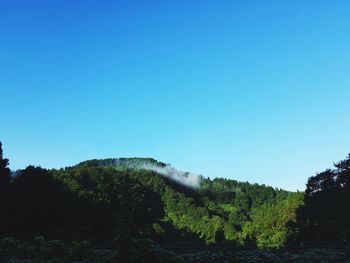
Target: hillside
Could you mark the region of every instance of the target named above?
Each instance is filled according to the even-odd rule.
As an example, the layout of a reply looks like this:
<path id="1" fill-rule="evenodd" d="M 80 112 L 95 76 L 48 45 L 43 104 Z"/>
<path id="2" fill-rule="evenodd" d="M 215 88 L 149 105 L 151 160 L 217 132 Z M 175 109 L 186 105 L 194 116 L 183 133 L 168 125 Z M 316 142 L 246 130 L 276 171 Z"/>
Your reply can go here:
<path id="1" fill-rule="evenodd" d="M 129 170 L 134 170 L 138 171 L 143 170 L 152 171 L 157 173 L 185 186 L 192 188 L 199 188 L 201 179 L 201 177 L 192 173 L 188 172 L 184 172 L 180 171 L 168 164 L 163 163 L 156 160 L 152 158 L 135 158 L 114 158 L 98 160 L 89 160 L 78 164 L 78 166 L 85 167 L 112 167 L 118 171 Z"/>
<path id="2" fill-rule="evenodd" d="M 342 252 L 348 247 L 349 233 L 348 221 L 349 217 L 348 202 L 342 202 L 349 199 L 349 187 L 350 155 L 344 160 L 334 164 L 335 169 L 327 170 L 309 178 L 305 193 L 291 192 L 262 185 L 222 178 L 211 179 L 188 172 L 182 172 L 169 165 L 150 158 L 121 158 L 98 160 L 89 160 L 70 167 L 51 170 L 30 166 L 13 174 L 8 167 L 9 160 L 3 157 L 0 143 L 0 208 L 2 212 L 0 219 L 0 248 L 12 247 L 21 255 L 25 252 L 17 250 L 17 242 L 24 242 L 28 250 L 31 246 L 43 247 L 43 240 L 60 240 L 74 246 L 76 241 L 88 241 L 92 244 L 112 244 L 119 247 L 119 251 L 127 251 L 128 244 L 158 251 L 152 242 L 156 242 L 162 246 L 168 244 L 193 244 L 209 249 L 218 245 L 226 248 L 241 247 L 245 248 L 276 249 L 294 246 L 304 249 L 305 242 L 313 248 L 327 242 L 333 246 L 329 249 L 341 249 L 342 259 L 348 256 Z M 55 241 L 49 241 L 47 245 L 56 244 Z M 26 243 L 34 239 L 32 246 Z M 136 250 L 135 255 L 141 254 Z"/>
<path id="3" fill-rule="evenodd" d="M 2 217 L 2 223 L 7 227 L 0 230 L 0 235 L 24 238 L 42 235 L 48 238 L 68 240 L 89 240 L 93 242 L 112 242 L 129 238 L 148 238 L 158 241 L 187 241 L 208 244 L 228 242 L 237 245 L 254 243 L 262 247 L 280 247 L 286 241 L 287 235 L 283 235 L 287 221 L 294 220 L 295 208 L 301 203 L 302 195 L 262 185 L 219 178 L 213 180 L 188 172 L 182 172 L 165 163 L 149 158 L 116 158 L 100 160 L 89 160 L 70 167 L 54 170 L 46 170 L 39 167 L 29 166 L 25 169 L 16 172 L 17 176 L 11 179 L 8 187 L 2 193 L 2 208 L 9 217 Z M 281 214 L 278 227 L 270 218 L 266 218 L 266 223 L 271 225 L 269 240 L 260 241 L 261 231 L 255 224 L 257 213 L 267 214 L 261 211 L 273 211 Z M 288 211 L 284 211 L 286 202 L 291 204 Z M 284 238 L 276 240 L 275 235 L 281 235 L 281 231 Z"/>
<path id="4" fill-rule="evenodd" d="M 133 221 L 132 235 L 157 240 L 171 240 L 175 241 L 182 240 L 201 242 L 208 244 L 219 242 L 228 242 L 238 245 L 254 242 L 262 246 L 280 247 L 287 237 L 274 241 L 260 241 L 260 231 L 254 224 L 254 219 L 262 210 L 281 214 L 280 222 L 278 227 L 274 226 L 269 238 L 275 240 L 274 236 L 286 231 L 285 226 L 288 220 L 295 220 L 295 208 L 301 203 L 302 195 L 262 185 L 254 184 L 227 179 L 217 178 L 213 180 L 187 172 L 180 171 L 167 164 L 148 158 L 114 158 L 116 159 L 93 160 L 82 162 L 75 166 L 51 172 L 54 178 L 62 182 L 79 195 L 98 202 L 113 202 L 118 203 L 124 201 L 129 204 L 125 208 L 119 207 L 118 212 L 120 216 L 129 216 L 128 221 Z M 281 203 L 291 203 L 285 212 Z M 118 193 L 118 202 L 114 199 Z M 289 218 L 284 216 L 288 212 Z"/>
<path id="5" fill-rule="evenodd" d="M 260 247 L 282 247 L 288 238 L 286 224 L 295 219 L 295 209 L 302 203 L 302 194 L 296 193 L 261 185 L 221 178 L 211 179 L 188 172 L 180 171 L 170 165 L 151 158 L 113 158 L 109 159 L 84 161 L 74 166 L 55 170 L 46 170 L 39 167 L 29 166 L 25 169 L 16 172 L 17 176 L 11 179 L 7 188 L 2 193 L 1 209 L 9 216 L 1 219 L 6 228 L 0 229 L 0 235 L 26 238 L 41 235 L 51 239 L 74 240 L 88 240 L 92 242 L 112 242 L 135 238 L 148 238 L 160 242 L 187 241 L 205 244 L 228 243 L 235 245 L 255 244 Z M 261 228 L 261 220 L 264 220 L 264 228 Z"/>
<path id="6" fill-rule="evenodd" d="M 135 157 L 133 158 L 119 158 L 99 159 L 87 160 L 76 165 L 83 167 L 83 166 L 90 167 L 112 167 L 122 169 L 140 169 L 143 167 L 151 166 L 158 167 L 164 167 L 167 165 L 152 158 L 141 158 Z"/>

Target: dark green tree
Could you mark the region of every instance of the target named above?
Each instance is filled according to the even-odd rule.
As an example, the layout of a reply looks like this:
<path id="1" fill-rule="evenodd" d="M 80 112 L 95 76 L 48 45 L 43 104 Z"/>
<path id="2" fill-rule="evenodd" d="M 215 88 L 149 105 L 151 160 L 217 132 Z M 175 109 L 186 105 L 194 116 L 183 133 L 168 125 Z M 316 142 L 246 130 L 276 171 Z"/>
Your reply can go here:
<path id="1" fill-rule="evenodd" d="M 307 184 L 304 200 L 305 205 L 299 208 L 298 213 L 297 227 L 299 228 L 299 234 L 297 240 L 302 241 L 318 242 L 343 241 L 350 241 L 350 203 L 347 201 L 350 200 L 350 154 L 346 159 L 335 164 L 335 169 L 329 169 L 309 178 Z"/>
<path id="2" fill-rule="evenodd" d="M 248 211 L 250 209 L 251 205 L 251 199 L 244 193 L 239 193 L 236 195 L 235 202 L 235 206 L 239 209 L 246 211 Z"/>
<path id="3" fill-rule="evenodd" d="M 11 172 L 9 168 L 8 169 L 9 161 L 9 160 L 3 157 L 2 143 L 0 141 L 0 190 L 2 190 L 10 183 L 11 177 Z"/>

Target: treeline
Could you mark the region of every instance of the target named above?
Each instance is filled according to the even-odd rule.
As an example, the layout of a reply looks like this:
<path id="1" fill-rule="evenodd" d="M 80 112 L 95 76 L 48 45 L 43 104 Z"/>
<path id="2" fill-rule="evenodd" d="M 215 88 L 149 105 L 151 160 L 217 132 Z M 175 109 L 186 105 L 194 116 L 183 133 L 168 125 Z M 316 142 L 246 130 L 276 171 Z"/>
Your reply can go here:
<path id="1" fill-rule="evenodd" d="M 306 185 L 304 201 L 305 205 L 298 208 L 297 215 L 297 224 L 294 225 L 295 233 L 295 240 L 312 243 L 317 242 L 349 243 L 350 239 L 350 153 L 346 159 L 334 164 L 334 169 L 329 169 L 309 178 Z"/>
<path id="2" fill-rule="evenodd" d="M 225 243 L 237 246 L 255 246 L 261 248 L 280 248 L 289 244 L 298 244 L 308 241 L 333 240 L 349 240 L 350 234 L 347 224 L 349 217 L 349 204 L 343 200 L 349 200 L 349 158 L 337 164 L 335 170 L 329 170 L 309 179 L 305 193 L 284 191 L 263 185 L 245 183 L 226 179 L 209 179 L 201 178 L 200 188 L 194 189 L 181 185 L 155 172 L 142 169 L 130 169 L 128 168 L 149 162 L 153 165 L 166 165 L 155 160 L 145 158 L 93 160 L 58 170 L 49 170 L 38 167 L 29 166 L 12 174 L 8 167 L 9 161 L 3 157 L 2 149 L 0 143 L 0 209 L 2 213 L 0 220 L 0 237 L 10 236 L 21 239 L 30 239 L 36 236 L 43 236 L 47 239 L 55 239 L 71 241 L 89 241 L 93 243 L 126 243 L 133 238 L 150 239 L 160 242 L 187 241 L 205 244 Z"/>

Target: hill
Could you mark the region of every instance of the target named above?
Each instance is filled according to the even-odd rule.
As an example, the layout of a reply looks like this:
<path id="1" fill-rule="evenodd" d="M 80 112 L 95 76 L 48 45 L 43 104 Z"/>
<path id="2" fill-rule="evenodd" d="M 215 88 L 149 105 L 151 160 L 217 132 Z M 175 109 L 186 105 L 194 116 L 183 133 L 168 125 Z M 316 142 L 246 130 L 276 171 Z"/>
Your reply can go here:
<path id="1" fill-rule="evenodd" d="M 156 245 L 177 244 L 189 244 L 189 249 L 197 253 L 181 255 L 182 260 L 173 260 L 173 262 L 209 262 L 215 256 L 220 263 L 223 258 L 241 257 L 243 255 L 234 250 L 215 253 L 198 254 L 194 247 L 207 249 L 237 247 L 266 249 L 290 248 L 299 250 L 293 259 L 284 253 L 281 260 L 277 259 L 281 254 L 279 250 L 266 261 L 265 252 L 257 252 L 262 262 L 299 262 L 299 258 L 305 258 L 309 263 L 311 257 L 316 262 L 329 258 L 336 262 L 343 262 L 345 258 L 349 258 L 349 201 L 350 155 L 344 160 L 334 164 L 335 169 L 329 169 L 309 178 L 305 193 L 291 192 L 262 185 L 222 178 L 211 179 L 178 170 L 169 165 L 150 158 L 122 158 L 85 161 L 74 166 L 53 170 L 31 166 L 13 173 L 8 168 L 9 160 L 3 157 L 0 143 L 0 210 L 3 214 L 0 218 L 0 253 L 8 257 L 12 255 L 31 256 L 34 248 L 41 253 L 44 258 L 61 253 L 64 245 L 67 257 L 77 258 L 71 253 L 72 249 L 82 254 L 82 246 L 86 247 L 85 241 L 90 241 L 92 245 L 90 252 L 93 258 L 95 245 L 107 243 L 117 249 L 109 252 L 111 257 L 124 258 L 132 250 L 133 256 L 151 255 L 166 262 L 170 254 Z M 241 262 L 254 261 L 254 252 Z M 306 248 L 310 253 L 303 257 Z M 99 249 L 98 254 L 108 255 Z M 196 178 L 194 183 L 188 178 Z M 49 240 L 46 244 L 43 239 Z"/>
<path id="2" fill-rule="evenodd" d="M 144 170 L 153 171 L 166 177 L 185 186 L 194 188 L 198 188 L 201 180 L 200 176 L 194 174 L 189 172 L 184 172 L 180 171 L 168 164 L 163 163 L 156 160 L 152 158 L 139 158 L 136 157 L 132 158 L 114 158 L 98 160 L 99 159 L 89 160 L 78 164 L 78 166 L 87 167 L 112 167 L 120 171 L 127 170 Z"/>
<path id="3" fill-rule="evenodd" d="M 148 238 L 159 242 L 184 241 L 207 244 L 224 243 L 236 245 L 256 245 L 260 247 L 282 247 L 289 237 L 288 223 L 296 220 L 296 209 L 302 202 L 303 194 L 290 192 L 262 185 L 221 178 L 211 179 L 188 172 L 179 171 L 170 165 L 151 158 L 114 158 L 99 160 L 89 160 L 70 167 L 54 170 L 49 170 L 31 166 L 16 172 L 17 176 L 11 179 L 8 186 L 1 194 L 0 206 L 5 215 L 1 220 L 0 236 L 13 236 L 19 238 L 29 238 L 40 235 L 50 239 L 73 240 L 87 240 L 95 243 L 120 241 L 132 238 Z"/>
<path id="4" fill-rule="evenodd" d="M 109 183 L 114 185 L 116 192 L 128 191 L 131 186 L 143 188 L 143 195 L 152 196 L 153 199 L 142 198 L 142 209 L 137 208 L 135 213 L 144 218 L 140 223 L 134 218 L 137 222 L 135 226 L 133 235 L 140 237 L 147 237 L 156 240 L 188 240 L 207 243 L 230 242 L 239 245 L 253 242 L 263 246 L 281 246 L 288 236 L 273 242 L 267 241 L 259 242 L 260 232 L 268 229 L 258 229 L 253 220 L 262 210 L 281 214 L 279 226 L 273 226 L 274 222 L 269 222 L 273 228 L 271 235 L 272 239 L 282 231 L 286 231 L 285 225 L 288 220 L 294 220 L 294 210 L 301 203 L 302 195 L 262 185 L 221 178 L 211 179 L 178 170 L 165 163 L 149 158 L 117 158 L 115 159 L 93 160 L 85 161 L 75 166 L 52 172 L 54 177 L 62 181 L 81 196 L 87 196 L 94 200 L 99 200 L 99 195 L 106 195 L 106 191 L 100 192 L 99 188 L 107 183 L 100 181 L 114 179 Z M 129 205 L 124 212 L 118 211 L 130 215 L 130 204 L 137 199 L 138 192 L 133 189 L 131 195 L 136 195 L 133 200 L 128 200 Z M 285 211 L 274 211 L 278 209 L 283 210 L 280 204 L 290 202 L 291 206 Z M 292 215 L 285 219 L 284 212 Z M 143 229 L 136 230 L 141 224 Z M 128 182 L 119 182 L 127 178 Z M 150 218 L 147 225 L 145 218 Z M 272 218 L 265 218 L 267 222 Z"/>

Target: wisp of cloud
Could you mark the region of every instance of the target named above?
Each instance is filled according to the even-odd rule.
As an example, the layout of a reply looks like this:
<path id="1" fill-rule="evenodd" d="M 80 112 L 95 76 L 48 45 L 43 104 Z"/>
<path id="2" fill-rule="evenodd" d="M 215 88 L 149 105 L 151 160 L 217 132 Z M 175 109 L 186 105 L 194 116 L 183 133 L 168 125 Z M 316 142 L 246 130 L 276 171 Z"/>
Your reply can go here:
<path id="1" fill-rule="evenodd" d="M 139 169 L 143 169 L 153 171 L 158 173 L 170 179 L 189 187 L 194 188 L 198 188 L 200 185 L 200 176 L 189 172 L 183 172 L 176 169 L 168 164 L 166 166 L 162 167 L 150 164 L 144 164 L 139 167 Z"/>

